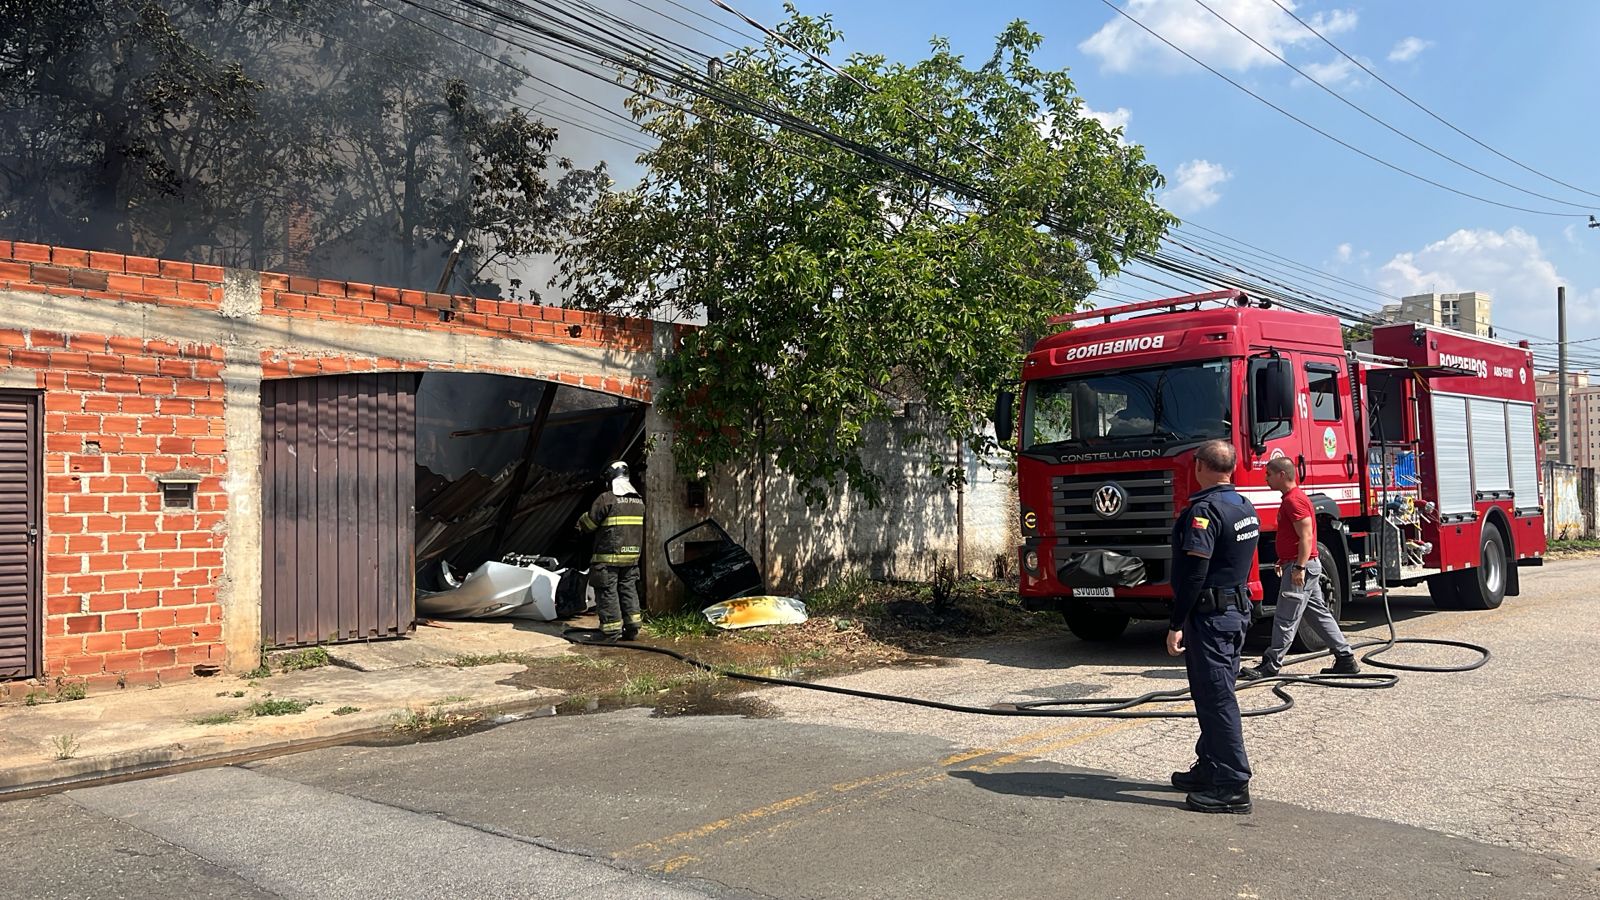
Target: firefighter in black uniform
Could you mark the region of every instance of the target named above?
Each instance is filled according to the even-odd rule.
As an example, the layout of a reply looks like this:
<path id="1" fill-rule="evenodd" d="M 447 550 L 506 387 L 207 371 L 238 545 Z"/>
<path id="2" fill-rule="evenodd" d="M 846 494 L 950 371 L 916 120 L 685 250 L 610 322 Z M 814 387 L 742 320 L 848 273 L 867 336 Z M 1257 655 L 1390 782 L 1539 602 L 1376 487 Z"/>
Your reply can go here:
<path id="1" fill-rule="evenodd" d="M 632 640 L 636 638 L 642 622 L 638 585 L 640 576 L 639 561 L 644 536 L 645 506 L 641 495 L 631 483 L 627 464 L 620 461 L 609 464 L 605 474 L 610 488 L 595 500 L 589 512 L 581 517 L 578 523 L 579 530 L 597 532 L 590 562 L 589 583 L 595 590 L 597 609 L 604 638 L 611 640 Z"/>
<path id="2" fill-rule="evenodd" d="M 1169 655 L 1184 655 L 1190 689 L 1200 727 L 1195 764 L 1187 771 L 1172 773 L 1173 787 L 1187 791 L 1186 804 L 1195 811 L 1244 814 L 1252 811 L 1248 785 L 1251 774 L 1242 737 L 1242 725 L 1235 687 L 1243 642 L 1251 619 L 1248 581 L 1259 535 L 1259 522 L 1254 507 L 1229 483 L 1238 458 L 1233 446 L 1224 441 L 1211 441 L 1197 449 L 1195 474 L 1201 487 L 1174 524 L 1171 539 L 1173 554 L 1171 583 L 1175 594 L 1167 641 Z"/>

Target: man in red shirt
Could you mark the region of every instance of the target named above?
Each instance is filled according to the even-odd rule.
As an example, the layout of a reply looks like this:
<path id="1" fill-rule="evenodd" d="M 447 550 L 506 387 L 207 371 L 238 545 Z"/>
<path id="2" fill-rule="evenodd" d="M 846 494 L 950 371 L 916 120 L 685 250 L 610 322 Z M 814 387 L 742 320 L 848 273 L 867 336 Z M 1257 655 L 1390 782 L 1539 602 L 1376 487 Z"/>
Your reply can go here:
<path id="1" fill-rule="evenodd" d="M 1282 494 L 1275 543 L 1280 584 L 1271 642 L 1258 667 L 1241 667 L 1239 677 L 1247 681 L 1276 675 L 1304 614 L 1312 628 L 1335 655 L 1335 664 L 1322 670 L 1322 674 L 1359 674 L 1360 670 L 1349 644 L 1327 606 L 1321 585 L 1322 563 L 1318 558 L 1315 514 L 1309 498 L 1298 485 L 1295 466 L 1288 458 L 1280 457 L 1268 461 L 1265 472 L 1268 485 Z"/>

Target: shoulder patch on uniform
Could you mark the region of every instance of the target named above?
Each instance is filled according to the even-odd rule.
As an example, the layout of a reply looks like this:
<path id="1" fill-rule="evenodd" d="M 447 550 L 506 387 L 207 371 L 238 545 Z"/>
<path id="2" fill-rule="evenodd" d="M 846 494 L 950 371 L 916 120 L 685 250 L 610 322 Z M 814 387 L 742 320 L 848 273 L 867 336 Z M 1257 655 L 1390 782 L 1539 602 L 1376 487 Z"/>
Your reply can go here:
<path id="1" fill-rule="evenodd" d="M 1200 529 L 1205 529 L 1209 527 L 1210 519 L 1205 517 L 1195 516 L 1192 520 L 1193 527 Z"/>

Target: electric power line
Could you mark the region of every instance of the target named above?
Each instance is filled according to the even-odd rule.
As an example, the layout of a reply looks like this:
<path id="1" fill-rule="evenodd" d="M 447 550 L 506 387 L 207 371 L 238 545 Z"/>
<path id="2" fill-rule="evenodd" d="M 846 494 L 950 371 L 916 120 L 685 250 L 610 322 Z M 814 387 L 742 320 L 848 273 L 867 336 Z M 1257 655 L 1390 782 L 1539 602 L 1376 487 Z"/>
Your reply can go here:
<path id="1" fill-rule="evenodd" d="M 1394 126 L 1338 92 L 1303 70 L 1219 13 L 1203 0 L 1193 1 L 1231 29 L 1287 67 L 1320 89 L 1363 116 L 1418 147 L 1461 168 L 1501 185 L 1538 198 L 1586 210 L 1594 209 L 1593 204 L 1576 203 L 1547 195 L 1506 181 L 1472 166 L 1447 154 Z"/>
<path id="2" fill-rule="evenodd" d="M 1541 172 L 1500 151 L 1451 123 L 1388 81 L 1368 66 L 1344 50 L 1278 0 L 1271 0 L 1275 5 L 1336 52 L 1357 66 L 1364 72 L 1415 107 L 1458 134 L 1482 148 L 1530 173 L 1567 188 L 1600 200 L 1600 194 L 1584 189 Z"/>
<path id="3" fill-rule="evenodd" d="M 1460 196 L 1499 207 L 1536 215 L 1583 218 L 1586 214 L 1534 209 L 1501 202 L 1446 185 L 1365 151 L 1298 116 L 1206 63 L 1180 47 L 1121 8 L 1112 0 L 1101 0 L 1102 3 L 1162 43 L 1254 99 L 1306 128 L 1359 155 L 1407 177 Z"/>

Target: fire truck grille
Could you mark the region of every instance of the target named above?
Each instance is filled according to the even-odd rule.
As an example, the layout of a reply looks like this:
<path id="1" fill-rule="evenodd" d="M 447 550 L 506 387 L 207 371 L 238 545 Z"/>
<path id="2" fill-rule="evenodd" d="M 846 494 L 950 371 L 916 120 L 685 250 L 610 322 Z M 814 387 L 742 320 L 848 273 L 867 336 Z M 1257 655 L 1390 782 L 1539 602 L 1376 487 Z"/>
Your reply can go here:
<path id="1" fill-rule="evenodd" d="M 1169 469 L 1139 472 L 1057 476 L 1053 479 L 1052 512 L 1057 534 L 1062 536 L 1067 544 L 1077 546 L 1110 547 L 1167 543 L 1174 517 L 1173 474 Z"/>

